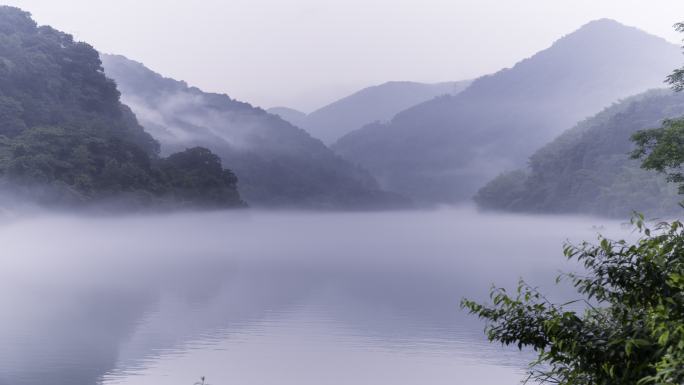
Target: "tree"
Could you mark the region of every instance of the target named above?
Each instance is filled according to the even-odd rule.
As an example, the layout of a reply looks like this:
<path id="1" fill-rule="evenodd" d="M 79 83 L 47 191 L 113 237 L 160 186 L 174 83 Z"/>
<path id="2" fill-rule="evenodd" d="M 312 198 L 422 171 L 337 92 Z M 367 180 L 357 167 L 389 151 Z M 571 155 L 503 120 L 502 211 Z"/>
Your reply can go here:
<path id="1" fill-rule="evenodd" d="M 209 150 L 202 147 L 195 147 L 172 155 L 160 161 L 160 169 L 165 178 L 169 190 L 173 193 L 176 202 L 188 202 L 193 206 L 216 207 L 224 207 L 244 205 L 237 190 L 237 178 L 234 173 L 222 167 L 220 158 Z"/>
<path id="2" fill-rule="evenodd" d="M 642 168 L 653 170 L 667 174 L 668 181 L 679 184 L 679 193 L 684 195 L 684 175 L 680 167 L 684 161 L 684 119 L 665 120 L 661 127 L 657 128 L 639 131 L 633 135 L 632 139 L 636 145 L 636 149 L 632 153 L 632 159 L 643 159 Z M 665 80 L 676 93 L 684 90 L 684 66 L 674 70 Z M 677 23 L 674 27 L 679 32 L 684 32 L 684 23 Z"/>
<path id="3" fill-rule="evenodd" d="M 584 243 L 578 246 L 567 245 L 564 250 L 566 257 L 582 262 L 587 271 L 586 275 L 566 274 L 582 298 L 566 304 L 555 304 L 546 299 L 541 292 L 521 281 L 515 294 L 509 294 L 503 289 L 493 289 L 491 293 L 492 304 L 484 305 L 466 299 L 462 301 L 462 306 L 487 321 L 486 333 L 489 339 L 507 345 L 516 344 L 519 348 L 530 347 L 538 353 L 538 357 L 531 365 L 528 380 L 567 385 L 684 384 L 684 228 L 681 222 L 659 223 L 653 232 L 645 226 L 643 216 L 636 216 L 633 222 L 643 236 L 633 244 L 600 237 L 598 245 Z M 585 305 L 583 311 L 568 310 L 568 305 L 579 302 Z"/>
<path id="4" fill-rule="evenodd" d="M 641 167 L 646 169 L 653 170 L 666 174 L 668 181 L 679 184 L 679 190 L 680 194 L 684 194 L 684 175 L 681 170 L 681 166 L 684 161 L 684 119 L 673 119 L 671 120 L 666 120 L 660 128 L 642 130 L 634 134 L 632 139 L 638 147 L 632 153 L 632 157 L 636 159 L 643 159 Z"/>
<path id="5" fill-rule="evenodd" d="M 684 67 L 675 70 L 667 77 L 666 81 L 672 86 L 675 91 L 680 91 L 684 90 Z M 684 22 L 681 22 L 674 25 L 675 30 L 679 32 L 684 32 Z"/>
<path id="6" fill-rule="evenodd" d="M 486 333 L 491 341 L 532 348 L 539 356 L 531 365 L 529 379 L 564 385 L 684 384 L 684 225 L 678 221 L 657 224 L 653 232 L 645 225 L 643 215 L 636 215 L 632 221 L 642 236 L 635 242 L 613 241 L 600 236 L 598 245 L 584 243 L 578 246 L 566 245 L 564 252 L 566 257 L 583 263 L 586 273 L 582 275 L 569 274 L 558 278 L 567 277 L 579 293 L 581 299 L 563 304 L 552 303 L 538 290 L 521 281 L 515 294 L 509 294 L 504 289 L 494 288 L 491 292 L 491 304 L 481 304 L 464 298 L 462 306 L 487 321 Z M 666 121 L 660 128 L 637 132 L 632 138 L 638 147 L 631 156 L 643 159 L 642 167 L 666 173 L 671 182 L 679 183 L 680 193 L 684 193 L 684 173 L 680 170 L 684 159 L 684 119 Z M 667 79 L 674 91 L 684 90 L 684 67 L 674 71 Z M 568 304 L 584 303 L 582 311 L 570 310 Z M 679 32 L 684 32 L 684 22 L 674 26 Z"/>
<path id="7" fill-rule="evenodd" d="M 38 27 L 29 14 L 14 7 L 0 6 L 0 183 L 4 191 L 10 190 L 21 198 L 52 205 L 56 203 L 75 205 L 109 202 L 127 203 L 133 206 L 233 207 L 244 205 L 237 190 L 237 179 L 232 172 L 222 167 L 218 157 L 207 150 L 191 150 L 165 158 L 159 158 L 160 144 L 143 129 L 130 109 L 122 104 L 116 84 L 105 76 L 98 52 L 88 44 L 74 41 L 72 36 L 47 26 Z"/>

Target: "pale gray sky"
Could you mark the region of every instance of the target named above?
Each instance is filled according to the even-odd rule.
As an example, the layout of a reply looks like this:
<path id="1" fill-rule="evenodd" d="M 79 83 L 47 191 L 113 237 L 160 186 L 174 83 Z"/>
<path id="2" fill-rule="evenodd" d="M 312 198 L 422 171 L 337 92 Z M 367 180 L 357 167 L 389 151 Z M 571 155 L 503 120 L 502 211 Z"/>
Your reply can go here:
<path id="1" fill-rule="evenodd" d="M 593 19 L 608 17 L 666 38 L 673 42 L 680 42 L 680 36 L 672 31 L 672 24 L 684 19 L 684 0 L 291 0 L 20 0 L 4 0 L 6 4 L 18 6 L 32 13 L 39 24 L 49 24 L 92 44 L 101 51 L 122 54 L 144 63 L 158 72 L 187 82 L 209 91 L 221 92 L 262 107 L 281 105 L 297 108 L 307 112 L 357 88 L 392 80 L 410 80 L 432 82 L 470 78 L 506 67 L 548 46 L 556 39 Z"/>

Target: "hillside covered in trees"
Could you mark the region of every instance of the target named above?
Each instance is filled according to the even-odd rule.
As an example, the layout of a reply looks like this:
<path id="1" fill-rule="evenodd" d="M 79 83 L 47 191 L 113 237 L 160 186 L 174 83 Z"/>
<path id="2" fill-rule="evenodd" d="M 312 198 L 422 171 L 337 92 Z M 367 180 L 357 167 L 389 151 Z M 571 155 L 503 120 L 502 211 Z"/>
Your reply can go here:
<path id="1" fill-rule="evenodd" d="M 320 141 L 277 116 L 243 102 L 236 101 L 223 94 L 208 93 L 179 81 L 161 76 L 139 63 L 120 56 L 102 55 L 106 74 L 114 79 L 122 93 L 122 98 L 134 111 L 147 131 L 161 143 L 161 151 L 165 154 L 192 146 L 204 146 L 217 153 L 239 178 L 241 194 L 251 206 L 348 209 L 383 208 L 407 204 L 406 200 L 396 195 L 382 191 L 373 177 L 364 170 L 351 164 L 335 154 Z"/>
<path id="2" fill-rule="evenodd" d="M 656 90 L 632 97 L 610 106 L 598 114 L 580 123 L 540 149 L 530 157 L 528 168 L 501 174 L 480 190 L 474 199 L 482 208 L 527 212 L 556 213 L 584 213 L 626 217 L 634 210 L 652 215 L 666 215 L 679 212 L 677 186 L 667 183 L 664 176 L 655 172 L 642 169 L 638 160 L 630 159 L 630 152 L 634 150 L 634 144 L 630 139 L 635 132 L 660 126 L 663 120 L 684 115 L 684 94 L 663 90 Z"/>
<path id="3" fill-rule="evenodd" d="M 470 199 L 478 189 L 502 171 L 523 167 L 528 157 L 537 149 L 579 121 L 594 114 L 619 99 L 661 86 L 665 75 L 680 62 L 681 55 L 677 46 L 660 38 L 610 20 L 603 19 L 586 24 L 578 30 L 558 40 L 549 48 L 521 61 L 511 68 L 477 79 L 464 91 L 454 96 L 445 96 L 417 105 L 398 114 L 388 123 L 371 124 L 349 134 L 337 141 L 332 148 L 346 159 L 368 169 L 386 189 L 428 202 L 456 202 Z"/>
<path id="4" fill-rule="evenodd" d="M 218 158 L 206 149 L 194 148 L 166 158 L 159 158 L 159 144 L 140 126 L 131 110 L 121 103 L 115 83 L 104 75 L 98 52 L 86 43 L 74 41 L 71 36 L 47 26 L 37 26 L 28 13 L 16 8 L 4 6 L 0 8 L 0 180 L 5 194 L 13 195 L 51 205 L 61 203 L 78 205 L 97 202 L 116 201 L 139 205 L 198 206 L 227 207 L 243 205 L 236 187 L 237 179 L 232 172 L 223 168 Z"/>

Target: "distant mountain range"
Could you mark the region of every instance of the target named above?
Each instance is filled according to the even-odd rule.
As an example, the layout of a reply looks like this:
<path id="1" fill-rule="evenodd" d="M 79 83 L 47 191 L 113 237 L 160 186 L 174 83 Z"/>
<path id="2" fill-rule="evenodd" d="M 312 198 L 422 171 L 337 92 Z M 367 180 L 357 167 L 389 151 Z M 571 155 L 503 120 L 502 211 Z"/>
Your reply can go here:
<path id="1" fill-rule="evenodd" d="M 603 19 L 586 24 L 578 30 L 558 40 L 550 47 L 508 69 L 477 79 L 465 90 L 455 95 L 438 97 L 400 112 L 390 122 L 370 124 L 339 139 L 331 147 L 346 159 L 367 169 L 379 180 L 381 187 L 425 202 L 455 202 L 471 198 L 479 188 L 502 171 L 522 167 L 534 151 L 580 120 L 592 115 L 619 99 L 662 85 L 665 76 L 681 62 L 680 48 L 660 38 L 610 20 Z"/>
<path id="2" fill-rule="evenodd" d="M 326 144 L 330 144 L 345 135 L 370 123 L 388 121 L 401 111 L 418 104 L 442 95 L 451 95 L 459 93 L 469 85 L 470 81 L 447 82 L 431 84 L 403 81 L 393 81 L 363 89 L 312 112 L 307 115 L 295 110 L 281 107 L 272 108 L 267 111 L 278 115 L 295 125 L 304 129 L 313 136 L 320 139 Z"/>
<path id="3" fill-rule="evenodd" d="M 121 56 L 101 55 L 106 74 L 115 80 L 122 94 L 122 100 L 131 107 L 146 130 L 161 143 L 162 154 L 177 151 L 193 146 L 204 146 L 217 153 L 225 165 L 233 170 L 239 178 L 240 193 L 251 206 L 346 209 L 381 208 L 407 204 L 407 200 L 395 194 L 382 191 L 373 177 L 363 169 L 344 160 L 303 130 L 282 119 L 259 108 L 232 99 L 227 95 L 204 92 L 183 82 L 161 76 L 139 63 Z"/>
<path id="4" fill-rule="evenodd" d="M 479 190 L 475 199 L 481 207 L 526 212 L 576 212 L 623 216 L 633 209 L 656 213 L 670 213 L 680 197 L 661 175 L 639 169 L 639 163 L 626 157 L 631 147 L 629 137 L 636 130 L 658 126 L 663 119 L 684 116 L 684 96 L 667 91 L 642 91 L 662 85 L 663 78 L 681 63 L 680 47 L 636 29 L 605 19 L 589 23 L 515 66 L 472 81 L 434 84 L 392 82 L 365 89 L 307 115 L 281 106 L 268 112 L 222 94 L 209 93 L 157 73 L 123 56 L 101 55 L 90 46 L 48 26 L 37 26 L 28 13 L 12 7 L 0 7 L 0 186 L 4 192 L 46 203 L 60 202 L 78 205 L 107 202 L 174 207 L 243 207 L 243 199 L 254 207 L 349 209 L 407 207 L 411 202 L 448 203 L 469 199 Z M 328 148 L 316 135 L 327 141 L 337 140 Z"/>
<path id="5" fill-rule="evenodd" d="M 630 139 L 631 135 L 639 130 L 659 127 L 664 119 L 684 116 L 684 94 L 661 90 L 648 92 L 619 102 L 570 129 L 534 153 L 530 158 L 528 168 L 501 174 L 481 189 L 475 198 L 481 208 L 523 212 L 550 213 L 577 213 L 596 214 L 626 218 L 635 210 L 650 215 L 665 215 L 682 212 L 677 203 L 683 198 L 677 194 L 677 186 L 666 182 L 666 177 L 655 172 L 641 169 L 640 162 L 629 158 L 629 153 L 635 148 Z"/>

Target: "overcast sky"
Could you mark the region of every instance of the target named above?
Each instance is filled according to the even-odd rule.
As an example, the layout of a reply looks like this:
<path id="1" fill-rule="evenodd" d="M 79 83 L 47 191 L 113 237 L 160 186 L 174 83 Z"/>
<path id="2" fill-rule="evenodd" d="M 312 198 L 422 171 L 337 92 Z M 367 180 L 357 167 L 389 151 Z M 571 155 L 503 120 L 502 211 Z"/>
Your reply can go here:
<path id="1" fill-rule="evenodd" d="M 20 0 L 5 0 L 6 4 L 16 5 L 32 13 L 39 24 L 49 24 L 95 46 L 100 51 L 126 55 L 167 76 L 184 80 L 205 90 L 226 93 L 233 97 L 263 107 L 283 105 L 309 111 L 359 88 L 392 80 L 408 80 L 432 82 L 471 78 L 509 66 L 541 49 L 590 20 L 608 17 L 679 43 L 682 38 L 671 29 L 674 23 L 684 19 L 684 0 L 291 0 Z"/>

